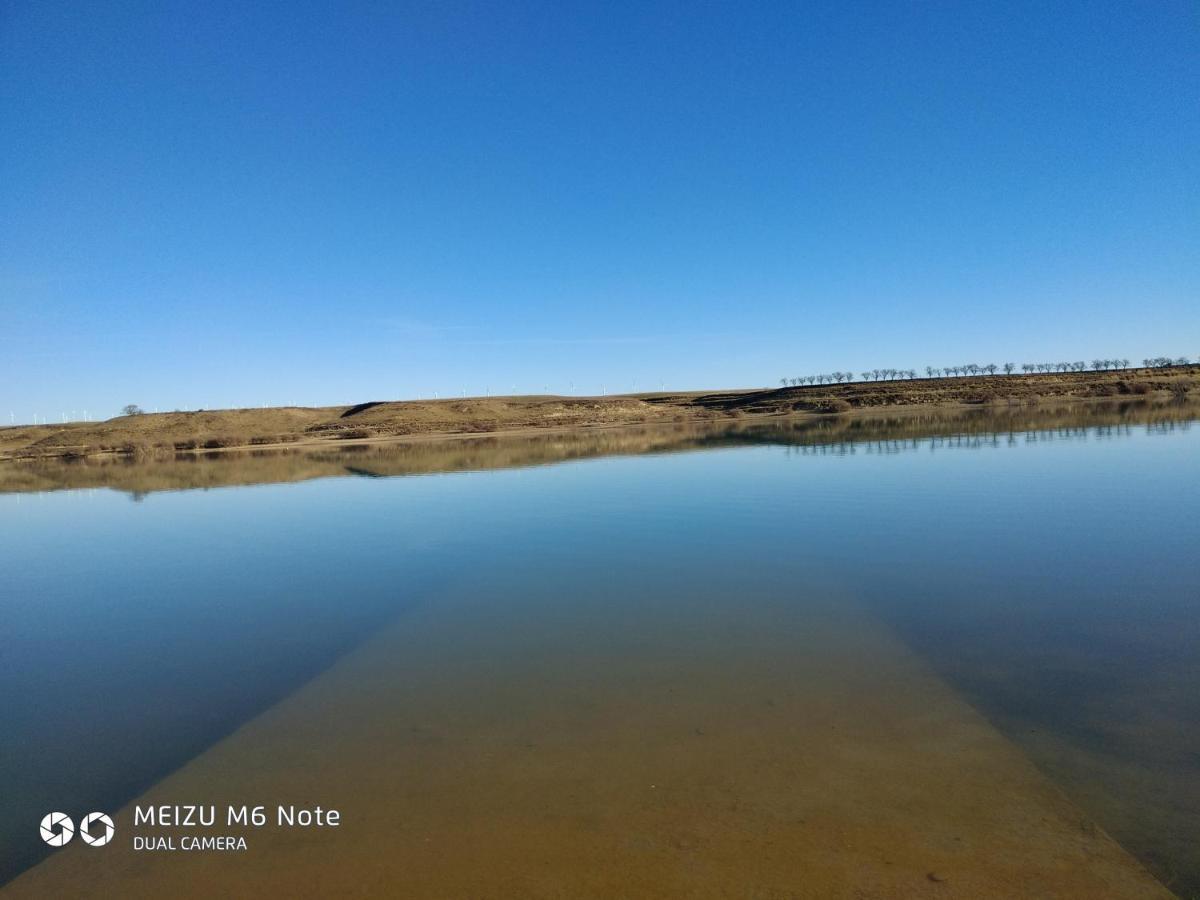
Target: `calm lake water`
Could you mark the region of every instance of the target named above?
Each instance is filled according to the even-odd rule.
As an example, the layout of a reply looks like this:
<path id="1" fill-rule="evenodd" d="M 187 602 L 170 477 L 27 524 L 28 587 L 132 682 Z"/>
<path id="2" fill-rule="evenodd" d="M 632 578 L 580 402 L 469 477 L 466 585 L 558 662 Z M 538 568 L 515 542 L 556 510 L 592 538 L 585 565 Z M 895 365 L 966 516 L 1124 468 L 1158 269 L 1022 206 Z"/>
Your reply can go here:
<path id="1" fill-rule="evenodd" d="M 1200 430 L 1188 406 L 1108 405 L 1089 408 L 984 410 L 934 417 L 645 429 L 145 463 L 11 467 L 0 473 L 3 647 L 0 651 L 0 881 L 103 858 L 115 885 L 144 874 L 93 848 L 50 851 L 35 827 L 46 812 L 117 811 L 175 773 L 192 793 L 162 802 L 290 802 L 338 807 L 347 823 L 392 821 L 413 895 L 603 893 L 596 858 L 625 869 L 628 894 L 758 886 L 765 897 L 788 879 L 788 851 L 743 864 L 763 848 L 833 841 L 843 821 L 858 822 L 824 850 L 830 873 L 847 847 L 911 874 L 922 891 L 971 868 L 1005 826 L 956 780 L 940 781 L 929 760 L 991 759 L 961 783 L 1008 797 L 1043 778 L 1067 797 L 1085 837 L 1097 824 L 1179 896 L 1200 896 Z M 332 870 L 351 866 L 365 894 L 385 858 L 319 838 L 302 848 Z M 267 845 L 238 862 L 245 879 L 277 877 Z M 906 822 L 927 844 L 898 846 Z M 458 855 L 430 856 L 436 839 L 459 848 Z M 871 807 L 871 824 L 860 824 L 852 802 Z M 907 776 L 922 789 L 893 794 Z"/>

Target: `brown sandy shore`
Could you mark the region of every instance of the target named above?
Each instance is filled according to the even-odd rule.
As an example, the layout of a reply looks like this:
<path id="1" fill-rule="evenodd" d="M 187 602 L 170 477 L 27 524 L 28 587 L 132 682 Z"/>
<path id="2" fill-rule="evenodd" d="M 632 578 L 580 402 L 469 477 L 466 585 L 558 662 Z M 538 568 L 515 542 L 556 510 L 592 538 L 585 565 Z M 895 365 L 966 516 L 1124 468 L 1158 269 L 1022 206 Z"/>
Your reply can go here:
<path id="1" fill-rule="evenodd" d="M 72 843 L 6 886 L 3 897 L 241 897 L 585 898 L 596 897 L 918 897 L 1163 898 L 1172 896 L 879 621 L 834 593 L 801 605 L 776 600 L 748 618 L 739 604 L 707 604 L 703 621 L 666 596 L 634 636 L 606 602 L 580 617 L 581 604 L 532 603 L 518 622 L 469 585 L 458 596 L 386 630 L 321 676 L 148 791 L 136 804 L 263 803 L 273 818 L 279 802 L 340 809 L 342 825 L 325 829 L 215 828 L 210 832 L 246 836 L 242 852 L 137 852 L 132 834 L 172 835 L 177 847 L 188 829 L 133 828 L 132 804 L 117 815 L 118 836 L 103 850 Z M 439 648 L 458 645 L 451 662 Z"/>
<path id="2" fill-rule="evenodd" d="M 106 421 L 0 428 L 0 460 L 63 459 L 115 456 L 147 458 L 220 451 L 234 448 L 313 447 L 484 434 L 508 434 L 596 427 L 665 423 L 697 423 L 755 418 L 837 415 L 1038 403 L 1054 400 L 1183 396 L 1200 393 L 1200 366 L 1159 369 L 1009 376 L 985 376 L 869 382 L 736 391 L 643 394 L 597 397 L 521 396 L 366 403 L 349 406 L 314 408 L 291 407 L 162 413 L 120 417 Z"/>

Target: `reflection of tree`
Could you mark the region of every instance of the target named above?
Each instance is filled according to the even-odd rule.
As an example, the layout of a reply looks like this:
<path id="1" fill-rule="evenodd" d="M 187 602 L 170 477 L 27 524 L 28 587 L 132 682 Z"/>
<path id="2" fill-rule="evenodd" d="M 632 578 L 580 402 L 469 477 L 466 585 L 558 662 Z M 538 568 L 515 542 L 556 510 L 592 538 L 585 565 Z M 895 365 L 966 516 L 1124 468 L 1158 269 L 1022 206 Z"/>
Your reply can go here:
<path id="1" fill-rule="evenodd" d="M 922 450 L 934 451 L 946 449 L 953 450 L 999 448 L 1003 446 L 1014 447 L 1020 444 L 1041 444 L 1068 441 L 1107 440 L 1130 437 L 1140 428 L 1147 434 L 1163 434 L 1188 431 L 1196 420 L 1167 420 L 1140 423 L 1121 423 L 1013 431 L 989 431 L 911 438 L 847 439 L 817 443 L 785 442 L 789 453 L 804 456 L 844 456 L 861 452 L 869 454 L 893 454 Z"/>

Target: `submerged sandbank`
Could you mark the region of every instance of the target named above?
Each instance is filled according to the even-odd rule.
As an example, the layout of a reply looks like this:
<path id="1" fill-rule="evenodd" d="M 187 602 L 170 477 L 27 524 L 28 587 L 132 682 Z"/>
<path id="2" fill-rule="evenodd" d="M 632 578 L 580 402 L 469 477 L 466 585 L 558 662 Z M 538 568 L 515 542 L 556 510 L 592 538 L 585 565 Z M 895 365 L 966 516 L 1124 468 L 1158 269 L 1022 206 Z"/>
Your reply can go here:
<path id="1" fill-rule="evenodd" d="M 106 849 L 71 845 L 9 884 L 5 897 L 72 895 L 84 885 L 97 896 L 400 896 L 423 897 L 799 896 L 1164 897 L 1171 896 L 881 623 L 849 599 L 809 587 L 729 594 L 727 584 L 684 597 L 661 590 L 624 598 L 547 573 L 518 605 L 498 604 L 514 587 L 491 589 L 483 572 L 379 634 L 333 668 L 166 779 L 135 803 L 319 804 L 342 812 L 340 827 L 302 830 L 216 829 L 247 837 L 242 852 L 133 852 L 132 832 L 181 835 L 183 830 L 133 828 L 130 807 L 118 815 L 118 838 Z"/>

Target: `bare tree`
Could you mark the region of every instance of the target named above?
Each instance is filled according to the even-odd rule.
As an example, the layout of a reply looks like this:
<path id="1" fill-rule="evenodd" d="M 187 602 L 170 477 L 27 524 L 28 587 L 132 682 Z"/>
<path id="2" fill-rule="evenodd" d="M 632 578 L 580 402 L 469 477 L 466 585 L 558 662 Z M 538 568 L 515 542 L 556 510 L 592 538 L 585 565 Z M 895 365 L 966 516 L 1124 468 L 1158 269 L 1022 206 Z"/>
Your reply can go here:
<path id="1" fill-rule="evenodd" d="M 1090 368 L 1095 371 L 1110 369 L 1128 369 L 1131 360 L 1121 358 L 1107 359 L 1096 358 L 1089 362 L 1080 360 L 1021 364 L 1020 369 L 1024 374 L 1060 372 L 1085 372 Z M 985 374 L 994 376 L 1001 368 L 1006 375 L 1011 375 L 1017 368 L 1016 364 L 1008 362 L 1001 365 L 993 364 L 980 365 L 973 363 L 942 367 L 924 366 L 924 373 L 927 378 L 969 376 Z M 847 370 L 828 373 L 781 379 L 780 384 L 785 387 L 818 384 L 839 384 L 852 382 L 856 374 Z M 907 379 L 915 380 L 919 377 L 917 371 L 912 369 L 878 368 L 857 373 L 863 382 Z M 1146 367 L 1170 367 L 1192 365 L 1187 357 L 1163 357 L 1142 359 L 1142 365 Z M 124 415 L 135 415 L 143 412 L 135 404 L 124 408 Z"/>
<path id="2" fill-rule="evenodd" d="M 127 404 L 122 409 L 122 415 L 127 416 L 143 415 L 143 411 L 137 404 Z"/>

